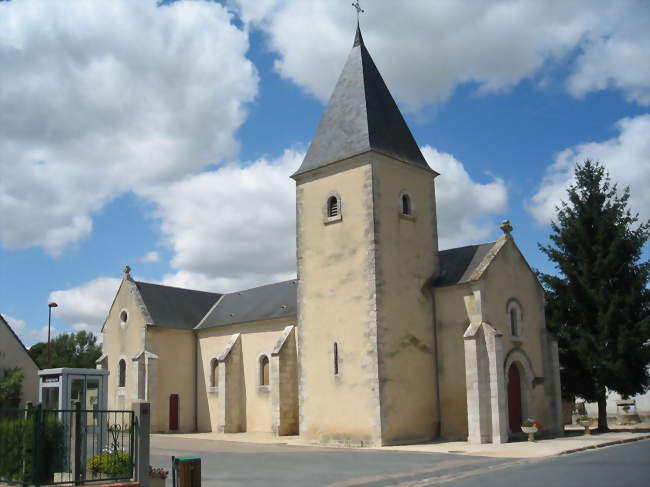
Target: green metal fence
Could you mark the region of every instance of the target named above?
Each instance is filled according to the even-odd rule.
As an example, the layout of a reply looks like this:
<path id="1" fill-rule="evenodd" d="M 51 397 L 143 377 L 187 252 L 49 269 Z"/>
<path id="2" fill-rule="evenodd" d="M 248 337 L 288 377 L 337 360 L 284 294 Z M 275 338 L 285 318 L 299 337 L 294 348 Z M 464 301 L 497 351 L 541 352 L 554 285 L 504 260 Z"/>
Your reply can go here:
<path id="1" fill-rule="evenodd" d="M 91 410 L 76 409 L 64 410 L 43 410 L 40 405 L 34 408 L 20 409 L 0 409 L 0 482 L 12 485 L 31 486 L 54 485 L 68 483 L 82 484 L 97 481 L 113 481 L 133 479 L 134 473 L 137 426 L 133 411 Z"/>

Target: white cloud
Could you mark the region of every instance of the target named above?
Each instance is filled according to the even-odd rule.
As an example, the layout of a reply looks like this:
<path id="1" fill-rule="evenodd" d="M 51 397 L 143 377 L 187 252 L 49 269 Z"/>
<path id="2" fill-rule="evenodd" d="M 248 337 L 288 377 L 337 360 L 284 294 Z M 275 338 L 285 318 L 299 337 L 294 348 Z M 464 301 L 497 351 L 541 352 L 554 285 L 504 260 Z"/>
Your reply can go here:
<path id="1" fill-rule="evenodd" d="M 48 333 L 48 326 L 44 326 L 37 328 L 31 328 L 25 331 L 23 334 L 24 337 L 23 342 L 25 346 L 30 347 L 36 343 L 42 342 L 47 343 Z M 57 336 L 62 332 L 53 325 L 52 324 L 50 331 L 50 338 L 53 339 Z"/>
<path id="2" fill-rule="evenodd" d="M 31 326 L 24 320 L 7 315 L 3 315 L 3 316 L 16 334 L 27 348 L 31 347 L 34 344 L 40 342 L 47 342 L 48 332 L 48 326 L 36 327 Z M 50 330 L 51 338 L 55 337 L 62 332 L 53 325 L 52 325 Z"/>
<path id="3" fill-rule="evenodd" d="M 616 123 L 620 135 L 602 142 L 591 142 L 580 144 L 562 151 L 555 156 L 555 162 L 549 166 L 540 187 L 527 204 L 527 208 L 539 224 L 546 224 L 556 217 L 556 208 L 562 201 L 567 199 L 566 189 L 574 182 L 574 169 L 577 163 L 581 163 L 588 159 L 602 162 L 607 169 L 613 182 L 618 184 L 620 190 L 629 185 L 631 193 L 629 204 L 633 211 L 639 213 L 641 219 L 650 219 L 650 163 L 648 157 L 650 153 L 650 113 L 635 117 L 622 119 Z"/>
<path id="4" fill-rule="evenodd" d="M 254 66 L 246 58 L 248 35 L 231 24 L 230 15 L 222 5 L 212 2 L 180 1 L 158 8 L 156 0 L 113 0 L 109 2 L 25 0 L 0 3 L 0 65 L 3 69 L 0 90 L 0 213 L 3 221 L 0 244 L 12 250 L 38 245 L 54 256 L 92 232 L 92 213 L 127 190 L 137 192 L 153 184 L 167 183 L 201 168 L 234 157 L 240 148 L 233 135 L 246 118 L 246 106 L 257 94 L 257 76 Z"/>
<path id="5" fill-rule="evenodd" d="M 63 290 L 58 290 L 51 293 L 48 299 L 60 305 L 56 309 L 56 317 L 69 323 L 74 331 L 83 330 L 91 331 L 101 339 L 100 330 L 120 283 L 120 279 L 107 277 L 98 277 L 79 286 Z"/>
<path id="6" fill-rule="evenodd" d="M 172 265 L 177 272 L 164 276 L 163 283 L 170 285 L 225 292 L 295 277 L 295 186 L 289 176 L 299 165 L 304 154 L 288 149 L 280 158 L 273 160 L 262 159 L 243 167 L 232 165 L 191 177 L 148 195 L 157 205 L 155 216 L 159 219 L 166 243 L 173 249 Z M 489 237 L 496 227 L 487 217 L 505 210 L 507 202 L 507 192 L 503 181 L 496 178 L 485 184 L 476 183 L 452 155 L 439 152 L 429 145 L 421 149 L 431 166 L 441 173 L 437 181 L 438 217 L 441 249 L 476 242 Z"/>
<path id="7" fill-rule="evenodd" d="M 26 321 L 21 319 L 15 318 L 11 316 L 7 315 L 3 315 L 3 316 L 9 325 L 16 334 L 20 336 L 22 332 L 26 329 L 27 325 Z"/>
<path id="8" fill-rule="evenodd" d="M 265 282 L 295 277 L 295 185 L 289 176 L 299 165 L 304 154 L 288 149 L 280 158 L 273 160 L 262 159 L 245 166 L 227 165 L 216 170 L 189 177 L 184 180 L 147 193 L 157 206 L 155 217 L 159 219 L 165 242 L 172 248 L 174 255 L 171 263 L 178 273 L 164 277 L 164 283 L 220 291 L 240 289 Z"/>
<path id="9" fill-rule="evenodd" d="M 156 251 L 150 251 L 140 258 L 140 259 L 137 260 L 142 263 L 154 263 L 159 261 L 160 260 L 160 256 L 158 252 Z"/>
<path id="10" fill-rule="evenodd" d="M 568 80 L 568 90 L 573 96 L 581 97 L 590 92 L 603 90 L 612 87 L 622 90 L 628 101 L 650 106 L 650 62 L 649 58 L 650 40 L 650 5 L 645 3 L 645 12 L 632 11 L 617 22 L 610 35 L 591 36 L 583 53 L 578 58 L 575 70 Z"/>
<path id="11" fill-rule="evenodd" d="M 647 56 L 650 45 L 650 11 L 646 0 L 593 0 L 586 2 L 523 0 L 499 0 L 463 2 L 448 0 L 400 2 L 398 8 L 392 0 L 376 0 L 367 6 L 361 20 L 367 45 L 396 97 L 414 108 L 446 99 L 457 84 L 470 81 L 477 83 L 482 91 L 497 91 L 510 88 L 522 80 L 536 75 L 547 64 L 577 56 L 576 64 L 570 66 L 570 92 L 577 96 L 611 86 L 621 89 L 627 98 L 643 104 L 650 104 L 650 80 Z M 252 26 L 262 29 L 268 36 L 269 47 L 278 55 L 275 66 L 282 76 L 293 81 L 322 100 L 328 98 L 351 44 L 355 17 L 351 7 L 329 0 L 230 0 L 229 4 Z"/>
<path id="12" fill-rule="evenodd" d="M 299 165 L 305 154 L 288 149 L 277 160 L 262 159 L 244 166 L 228 165 L 215 170 L 188 177 L 179 182 L 149 190 L 147 195 L 156 205 L 154 217 L 159 219 L 165 241 L 173 251 L 172 267 L 176 270 L 164 276 L 160 283 L 173 286 L 220 292 L 228 292 L 295 278 L 295 184 L 289 177 Z M 437 181 L 438 217 L 441 249 L 486 239 L 494 229 L 486 217 L 504 210 L 508 199 L 503 181 L 496 178 L 485 184 L 476 183 L 453 156 L 425 145 L 421 150 L 431 166 L 441 173 Z M 74 330 L 85 329 L 98 333 L 119 285 L 120 279 L 99 277 L 74 288 L 52 292 L 49 299 L 58 302 L 57 316 L 71 324 Z"/>
<path id="13" fill-rule="evenodd" d="M 475 182 L 466 171 L 462 163 L 455 159 L 453 155 L 439 151 L 429 146 L 424 146 L 421 151 L 431 167 L 441 174 L 436 180 L 437 217 L 438 221 L 439 249 L 445 249 L 482 241 L 488 238 L 493 234 L 496 227 L 490 219 L 490 215 L 502 213 L 507 207 L 507 190 L 503 181 L 497 177 L 485 184 Z"/>
<path id="14" fill-rule="evenodd" d="M 241 273 L 243 274 L 234 273 L 233 277 L 228 278 L 218 277 L 212 277 L 208 274 L 200 272 L 193 272 L 181 270 L 174 273 L 166 274 L 163 278 L 161 284 L 184 288 L 223 293 L 231 292 L 248 289 L 265 284 L 283 281 L 296 278 L 296 272 L 291 270 L 296 264 L 286 266 L 287 272 L 280 271 L 272 273 L 256 272 Z M 263 249 L 260 249 L 259 256 L 260 260 L 263 253 Z"/>

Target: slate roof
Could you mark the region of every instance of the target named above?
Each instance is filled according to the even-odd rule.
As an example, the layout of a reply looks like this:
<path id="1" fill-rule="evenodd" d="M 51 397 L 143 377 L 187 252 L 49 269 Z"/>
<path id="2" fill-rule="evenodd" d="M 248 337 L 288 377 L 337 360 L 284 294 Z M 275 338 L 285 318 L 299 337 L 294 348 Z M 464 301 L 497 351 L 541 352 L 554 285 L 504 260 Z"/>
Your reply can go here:
<path id="1" fill-rule="evenodd" d="M 139 281 L 135 281 L 144 303 L 153 320 L 153 325 L 161 328 L 184 329 L 193 329 L 222 295 L 220 294 L 148 283 Z"/>
<path id="2" fill-rule="evenodd" d="M 488 253 L 494 246 L 496 242 L 490 242 L 481 244 L 455 248 L 439 251 L 439 257 L 440 273 L 437 279 L 434 283 L 434 287 L 439 287 L 459 284 L 467 282 Z"/>
<path id="3" fill-rule="evenodd" d="M 302 164 L 292 177 L 337 161 L 373 150 L 414 165 L 431 170 L 427 163 L 375 64 L 366 48 L 359 28 L 357 28 L 354 44 Z"/>
<path id="4" fill-rule="evenodd" d="M 291 280 L 258 287 L 247 290 L 225 294 L 198 325 L 196 329 L 202 329 L 238 323 L 286 317 L 293 317 L 297 315 L 297 280 Z"/>

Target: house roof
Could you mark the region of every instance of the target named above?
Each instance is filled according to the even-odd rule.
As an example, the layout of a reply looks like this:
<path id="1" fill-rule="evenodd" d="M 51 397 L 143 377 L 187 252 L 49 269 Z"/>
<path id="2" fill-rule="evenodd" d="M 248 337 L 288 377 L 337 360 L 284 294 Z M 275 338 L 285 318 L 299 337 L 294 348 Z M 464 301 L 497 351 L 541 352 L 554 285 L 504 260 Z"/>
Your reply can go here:
<path id="1" fill-rule="evenodd" d="M 139 281 L 135 282 L 143 301 L 153 320 L 153 325 L 161 328 L 184 329 L 192 329 L 219 299 L 222 294 L 173 287 Z"/>
<path id="2" fill-rule="evenodd" d="M 293 317 L 297 315 L 297 280 L 289 280 L 242 291 L 225 294 L 212 308 L 196 328 L 202 329 L 238 323 L 286 317 Z"/>
<path id="3" fill-rule="evenodd" d="M 0 313 L 0 323 L 4 323 L 9 330 L 13 335 L 22 348 L 33 363 L 40 369 L 40 368 L 34 359 L 30 355 L 28 350 L 25 346 L 22 341 L 15 332 L 3 316 Z"/>
<path id="4" fill-rule="evenodd" d="M 434 287 L 439 287 L 459 284 L 474 280 L 473 275 L 490 252 L 497 242 L 485 243 L 443 250 L 439 252 L 439 258 L 440 272 L 438 277 L 434 283 Z"/>
<path id="5" fill-rule="evenodd" d="M 370 151 L 375 151 L 405 162 L 431 171 L 391 94 L 365 46 L 360 30 L 357 26 L 354 44 L 302 164 L 293 177 L 344 159 Z"/>

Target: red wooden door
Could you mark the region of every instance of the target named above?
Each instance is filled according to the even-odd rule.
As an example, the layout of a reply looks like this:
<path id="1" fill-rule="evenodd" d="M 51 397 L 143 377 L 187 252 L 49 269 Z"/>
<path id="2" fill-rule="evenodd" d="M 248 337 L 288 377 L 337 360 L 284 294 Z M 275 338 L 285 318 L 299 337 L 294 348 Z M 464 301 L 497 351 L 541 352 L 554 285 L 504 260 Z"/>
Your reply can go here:
<path id="1" fill-rule="evenodd" d="M 179 398 L 178 394 L 171 394 L 169 400 L 169 430 L 172 431 L 178 430 L 179 420 Z"/>
<path id="2" fill-rule="evenodd" d="M 513 363 L 508 370 L 508 401 L 509 423 L 511 432 L 519 432 L 521 427 L 522 421 L 521 387 L 519 368 Z"/>

